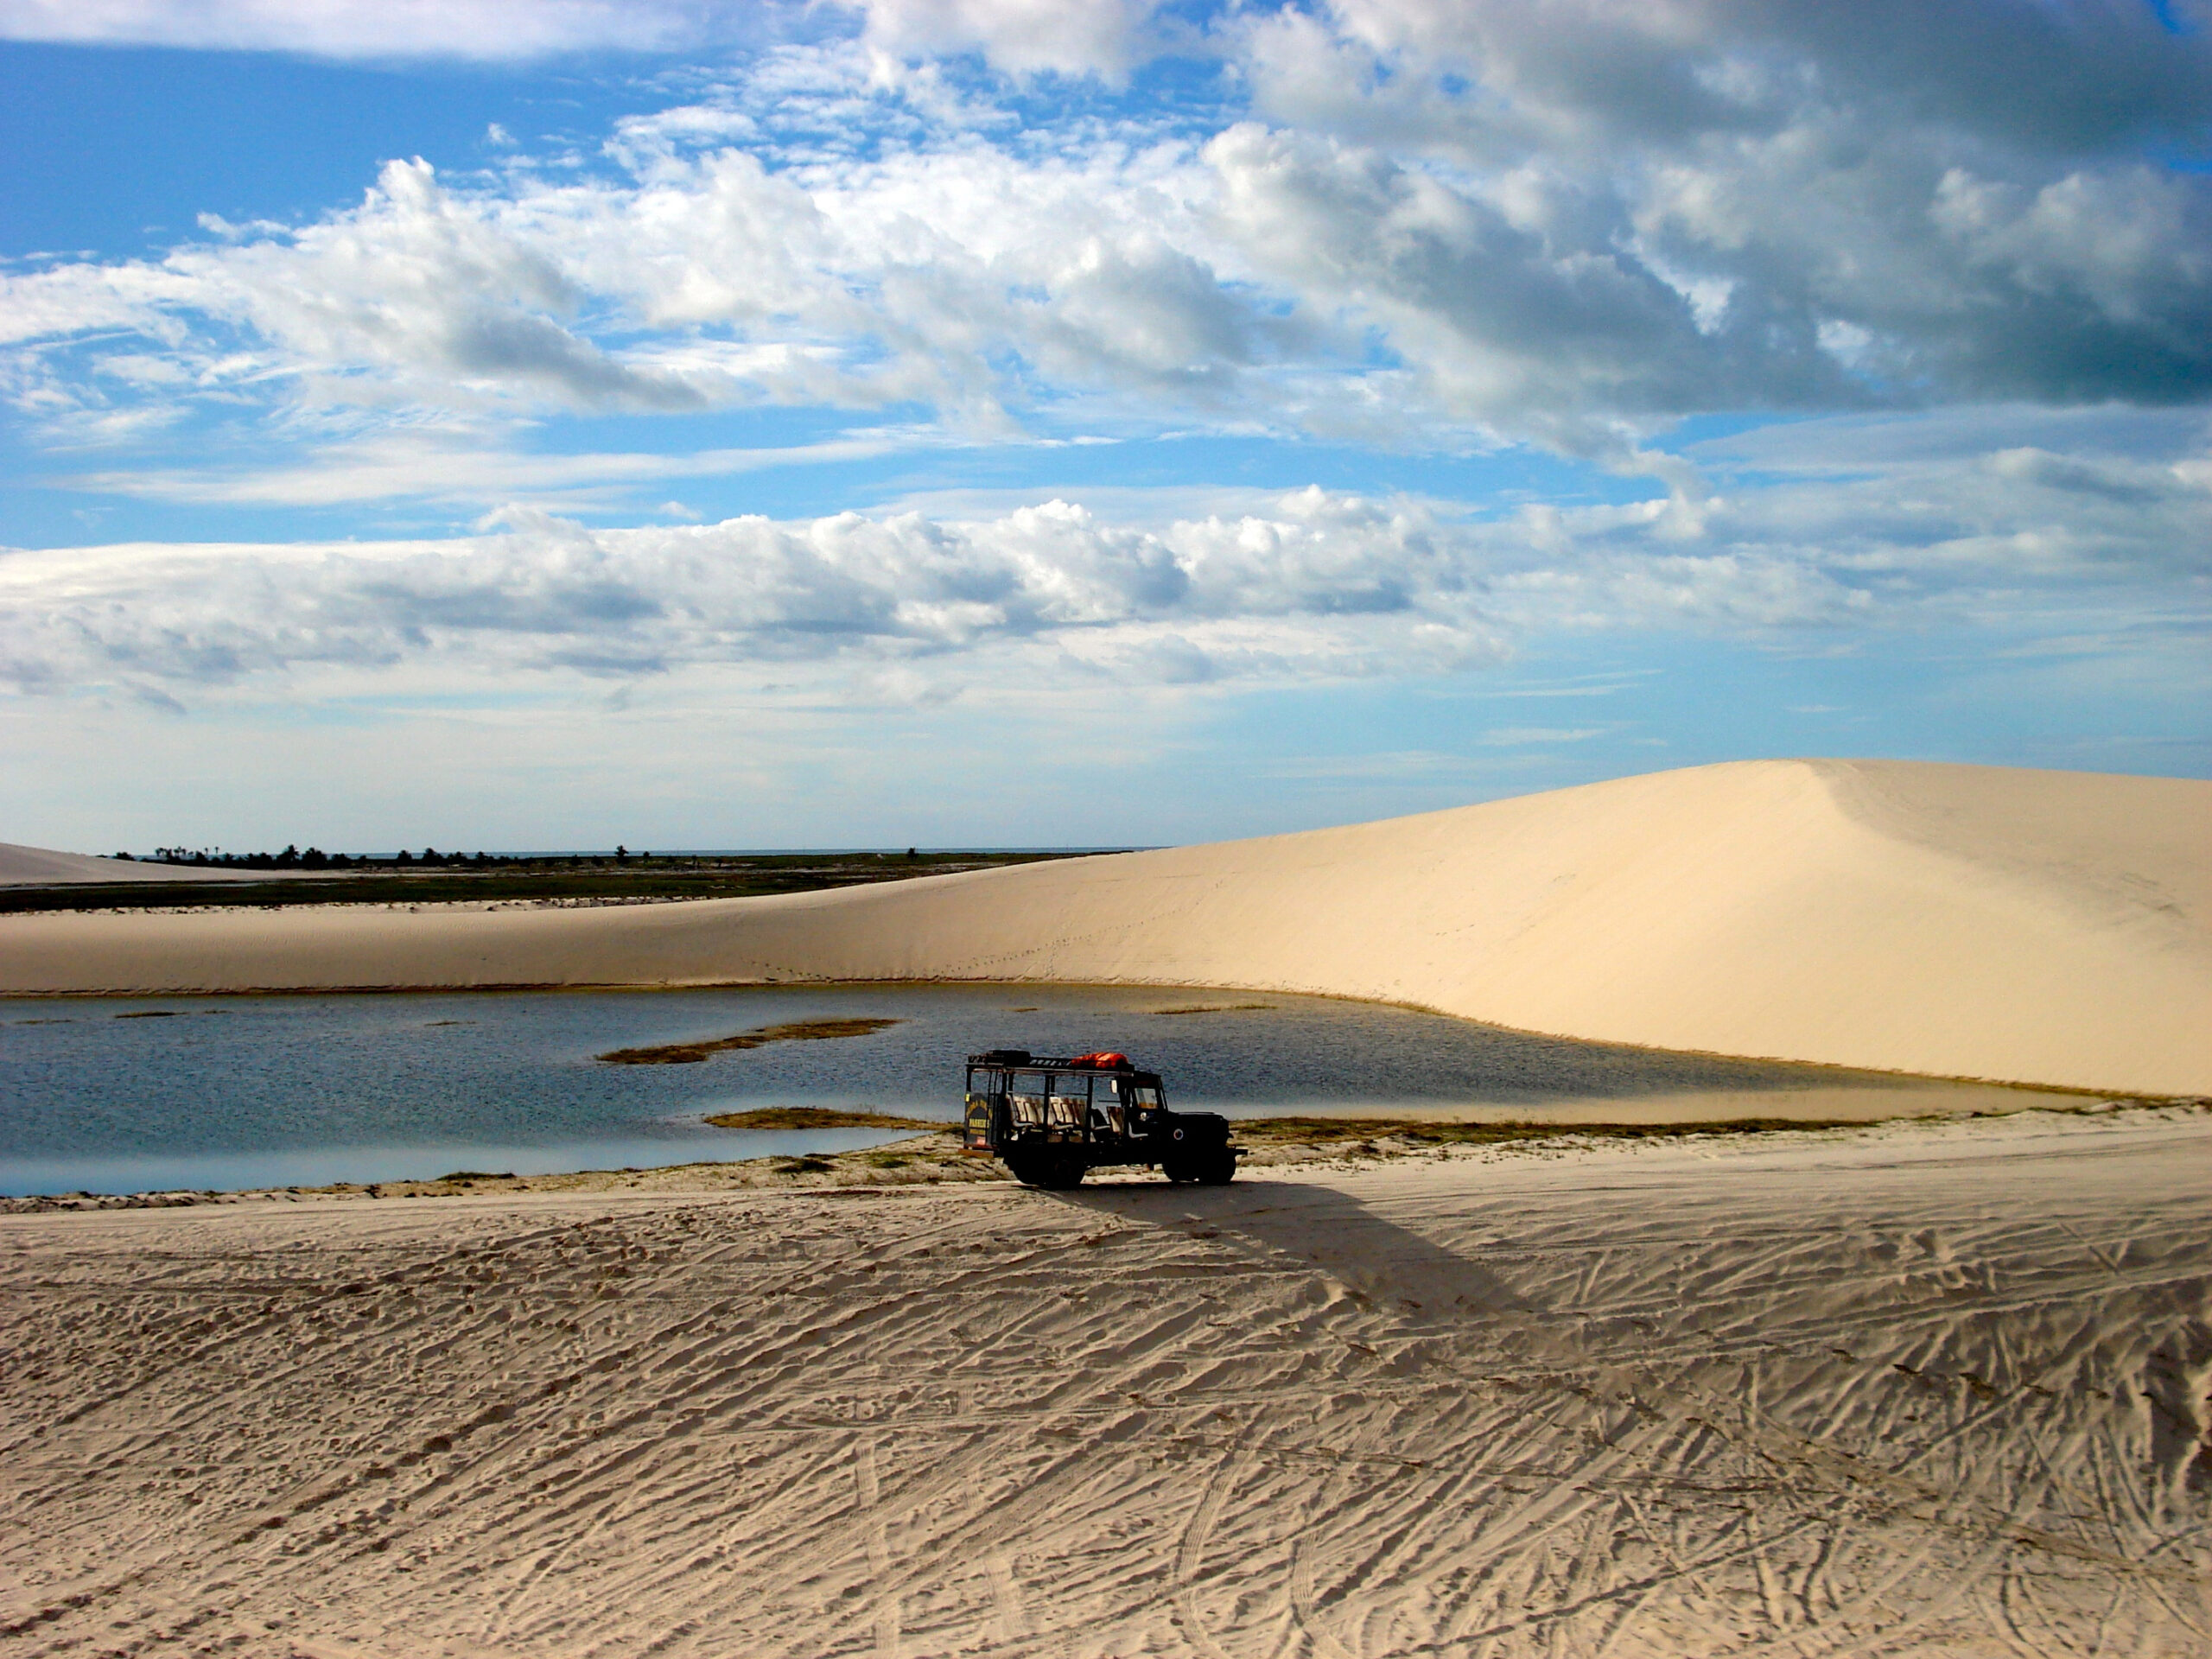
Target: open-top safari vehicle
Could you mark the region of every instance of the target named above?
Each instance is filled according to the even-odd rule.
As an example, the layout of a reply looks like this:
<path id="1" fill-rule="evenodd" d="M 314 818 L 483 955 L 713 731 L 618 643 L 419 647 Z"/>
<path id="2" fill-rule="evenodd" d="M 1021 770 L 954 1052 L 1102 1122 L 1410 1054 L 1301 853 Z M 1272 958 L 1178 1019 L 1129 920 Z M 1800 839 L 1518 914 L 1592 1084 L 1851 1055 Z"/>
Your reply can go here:
<path id="1" fill-rule="evenodd" d="M 1067 1058 L 1035 1057 L 1024 1050 L 995 1050 L 968 1057 L 963 1150 L 973 1155 L 998 1156 L 1023 1184 L 1057 1190 L 1076 1187 L 1092 1167 L 1157 1165 L 1171 1182 L 1221 1185 L 1234 1179 L 1240 1150 L 1229 1145 L 1229 1122 L 1217 1114 L 1172 1111 L 1159 1074 L 1137 1069 L 1122 1053 L 1103 1052 Z"/>

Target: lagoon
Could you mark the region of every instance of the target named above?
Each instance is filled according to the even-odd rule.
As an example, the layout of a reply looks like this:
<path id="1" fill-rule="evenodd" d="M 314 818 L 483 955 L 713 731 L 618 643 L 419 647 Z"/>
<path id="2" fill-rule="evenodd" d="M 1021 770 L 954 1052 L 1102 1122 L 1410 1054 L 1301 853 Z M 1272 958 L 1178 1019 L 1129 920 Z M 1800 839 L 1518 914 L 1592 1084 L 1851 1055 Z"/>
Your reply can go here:
<path id="1" fill-rule="evenodd" d="M 1283 1113 L 1557 1118 L 1560 1122 L 1775 1116 L 1863 1117 L 2027 1103 L 2023 1092 L 1541 1037 L 1409 1009 L 1305 996 L 1176 988 L 906 983 L 683 990 L 0 1000 L 0 1194 L 226 1189 L 432 1178 L 461 1168 L 529 1174 L 845 1150 L 897 1137 L 876 1129 L 728 1130 L 705 1125 L 707 1115 L 780 1105 L 868 1109 L 946 1121 L 957 1117 L 964 1055 L 998 1046 L 1053 1054 L 1116 1048 L 1165 1074 L 1173 1104 L 1243 1116 Z M 880 1031 L 834 1040 L 779 1042 L 688 1065 L 613 1065 L 594 1058 L 614 1049 L 710 1041 L 775 1024 L 858 1018 L 897 1020 Z"/>

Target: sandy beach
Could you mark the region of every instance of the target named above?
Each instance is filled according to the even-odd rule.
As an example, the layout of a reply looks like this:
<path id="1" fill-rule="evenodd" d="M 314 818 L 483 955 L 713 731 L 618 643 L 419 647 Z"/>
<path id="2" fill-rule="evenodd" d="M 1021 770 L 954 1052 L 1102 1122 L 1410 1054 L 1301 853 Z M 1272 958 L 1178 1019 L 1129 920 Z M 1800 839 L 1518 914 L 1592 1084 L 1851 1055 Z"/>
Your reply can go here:
<path id="1" fill-rule="evenodd" d="M 604 909 L 325 907 L 0 916 L 0 995 L 933 979 L 1198 985 L 1304 992 L 1405 1003 L 1529 1031 L 1667 1048 L 2015 1083 L 2180 1096 L 2212 1090 L 2212 783 L 1892 761 L 1745 761 L 1660 773 L 1350 828 L 792 895 Z"/>
<path id="2" fill-rule="evenodd" d="M 12 1200 L 0 1219 L 0 1634 L 24 1655 L 230 1653 L 314 1659 L 617 1654 L 1171 1656 L 2179 1655 L 2212 1652 L 2212 785 L 1896 764 L 1761 762 L 1694 769 L 1350 829 L 781 897 L 601 908 L 309 906 L 0 916 L 0 992 L 38 994 L 949 980 L 1236 987 L 1394 1001 L 1557 1034 L 1918 1074 L 1807 1088 L 1557 1103 L 1560 1121 L 1995 1113 L 1759 1133 L 1435 1130 L 1351 1118 L 1326 1147 L 1262 1147 L 1229 1188 L 1103 1179 L 1073 1193 L 1026 1191 L 936 1137 L 828 1160 L 201 1198 Z M 2139 1094 L 2124 1103 L 1927 1082 L 1936 1076 Z"/>
<path id="3" fill-rule="evenodd" d="M 2172 1109 L 1573 1148 L 1480 1150 L 1369 1167 L 1269 1171 L 1214 1192 L 1132 1183 L 1048 1196 L 998 1184 L 808 1192 L 524 1193 L 448 1198 L 261 1200 L 223 1206 L 0 1217 L 6 1392 L 0 1398 L 0 1621 L 12 1651 L 335 1656 L 983 1654 L 2203 1654 L 2212 1643 L 2212 1459 L 2204 1441 L 2212 1355 L 2212 1119 Z"/>

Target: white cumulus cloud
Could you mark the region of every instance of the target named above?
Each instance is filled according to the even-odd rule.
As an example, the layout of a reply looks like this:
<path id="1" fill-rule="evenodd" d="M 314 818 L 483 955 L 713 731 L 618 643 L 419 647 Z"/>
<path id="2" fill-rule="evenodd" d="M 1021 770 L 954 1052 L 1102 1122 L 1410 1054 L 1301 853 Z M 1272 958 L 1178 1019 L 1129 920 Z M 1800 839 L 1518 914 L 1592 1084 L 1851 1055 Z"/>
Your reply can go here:
<path id="1" fill-rule="evenodd" d="M 1527 439 L 1633 467 L 1649 430 L 1697 411 L 1922 407 L 1966 401 L 2197 403 L 2212 395 L 2212 175 L 2170 163 L 2212 134 L 2212 29 L 2166 30 L 2146 7 L 1909 6 L 1851 29 L 1814 4 L 1443 4 L 1351 0 L 1322 10 L 1233 9 L 1175 35 L 1174 50 L 1215 53 L 1224 72 L 1210 116 L 1071 95 L 1058 116 L 1008 84 L 880 76 L 881 59 L 979 50 L 1001 66 L 1131 71 L 1168 39 L 1160 16 L 1133 4 L 1064 10 L 1021 0 L 883 0 L 842 11 L 846 37 L 757 50 L 686 102 L 623 122 L 593 166 L 558 168 L 514 155 L 496 175 L 454 178 L 395 157 L 355 203 L 294 226 L 232 226 L 150 261 L 61 264 L 0 284 L 1 386 L 57 436 L 130 433 L 105 416 L 134 403 L 288 416 L 301 410 L 651 413 L 784 404 L 863 410 L 919 408 L 957 431 L 1257 429 L 1433 448 Z M 175 16 L 235 21 L 251 10 L 213 5 Z"/>
<path id="2" fill-rule="evenodd" d="M 1046 700 L 1067 689 L 1432 676 L 1498 661 L 1539 632 L 1623 628 L 1802 639 L 2034 608 L 2060 615 L 2088 592 L 2109 610 L 2181 625 L 2212 569 L 2212 468 L 2197 452 L 2158 464 L 2021 444 L 1985 454 L 1876 464 L 1707 497 L 1474 515 L 1458 504 L 1304 490 L 1201 514 L 1148 517 L 1128 492 L 1118 517 L 1055 499 L 969 518 L 908 512 L 591 529 L 531 507 L 510 508 L 476 536 L 434 541 L 15 550 L 0 555 L 0 671 L 21 690 L 64 692 L 110 684 L 183 697 L 207 688 L 299 685 L 327 671 L 510 689 L 531 677 L 772 670 L 851 683 L 900 675 L 943 696 L 965 689 Z"/>

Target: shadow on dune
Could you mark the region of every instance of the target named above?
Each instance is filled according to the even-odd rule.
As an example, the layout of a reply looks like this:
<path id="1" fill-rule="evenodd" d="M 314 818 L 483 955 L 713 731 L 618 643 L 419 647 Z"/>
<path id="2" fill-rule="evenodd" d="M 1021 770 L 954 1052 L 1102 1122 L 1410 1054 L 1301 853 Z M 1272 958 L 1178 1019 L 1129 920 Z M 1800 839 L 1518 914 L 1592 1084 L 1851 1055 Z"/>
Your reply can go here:
<path id="1" fill-rule="evenodd" d="M 1487 1268 L 1378 1216 L 1346 1193 L 1322 1185 L 1241 1179 L 1230 1187 L 1211 1188 L 1131 1183 L 1106 1185 L 1051 1195 L 1072 1206 L 1196 1237 L 1238 1242 L 1276 1269 L 1304 1270 L 1338 1282 L 1356 1299 L 1414 1324 L 1450 1325 L 1498 1316 L 1542 1316 L 1548 1310 L 1528 1300 Z"/>

